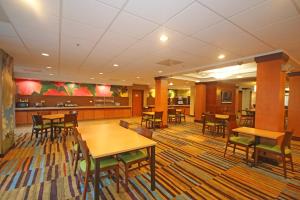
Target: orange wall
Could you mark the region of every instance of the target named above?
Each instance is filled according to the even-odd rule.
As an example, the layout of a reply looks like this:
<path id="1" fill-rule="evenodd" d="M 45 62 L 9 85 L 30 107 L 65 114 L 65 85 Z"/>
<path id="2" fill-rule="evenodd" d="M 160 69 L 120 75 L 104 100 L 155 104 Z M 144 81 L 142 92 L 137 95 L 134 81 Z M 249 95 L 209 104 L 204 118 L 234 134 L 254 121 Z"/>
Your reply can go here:
<path id="1" fill-rule="evenodd" d="M 274 131 L 284 131 L 284 101 L 285 79 L 285 73 L 281 69 L 281 65 L 285 63 L 281 58 L 276 60 L 267 61 L 259 62 L 257 65 L 257 77 L 256 108 L 256 114 L 255 127 L 257 128 L 269 130 Z"/>
<path id="2" fill-rule="evenodd" d="M 205 113 L 206 105 L 206 85 L 202 84 L 197 84 L 195 87 L 196 92 L 195 97 L 195 110 L 194 108 L 195 116 L 195 121 L 200 121 L 201 119 L 201 115 L 204 111 Z"/>
<path id="3" fill-rule="evenodd" d="M 288 115 L 288 129 L 294 131 L 294 136 L 299 137 L 300 137 L 300 123 L 299 125 L 300 119 L 300 75 L 298 76 L 293 76 L 289 78 L 289 90 L 290 88 L 289 96 Z"/>

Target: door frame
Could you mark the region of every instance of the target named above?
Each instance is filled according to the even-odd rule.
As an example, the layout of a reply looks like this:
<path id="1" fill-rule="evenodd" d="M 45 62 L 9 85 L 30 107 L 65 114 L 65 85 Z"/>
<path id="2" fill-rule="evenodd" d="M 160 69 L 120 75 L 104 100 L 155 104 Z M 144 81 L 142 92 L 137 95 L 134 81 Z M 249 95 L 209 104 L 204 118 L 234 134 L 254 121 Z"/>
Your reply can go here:
<path id="1" fill-rule="evenodd" d="M 141 93 L 141 114 L 142 114 L 144 103 L 144 90 L 140 89 L 133 89 L 132 92 L 132 116 L 135 117 L 137 117 L 133 115 L 133 107 L 134 95 L 134 91 L 142 92 Z"/>

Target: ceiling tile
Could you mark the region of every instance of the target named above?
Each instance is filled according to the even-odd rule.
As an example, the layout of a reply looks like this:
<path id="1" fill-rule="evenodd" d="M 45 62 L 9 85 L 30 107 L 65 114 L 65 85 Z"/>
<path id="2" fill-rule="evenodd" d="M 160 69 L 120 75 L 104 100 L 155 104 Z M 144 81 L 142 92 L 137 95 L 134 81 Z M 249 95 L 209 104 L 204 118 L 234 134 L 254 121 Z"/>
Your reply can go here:
<path id="1" fill-rule="evenodd" d="M 63 19 L 62 24 L 62 33 L 63 37 L 71 37 L 75 39 L 76 38 L 79 40 L 83 40 L 88 41 L 94 43 L 98 40 L 103 33 L 104 31 L 104 29 L 98 28 L 93 27 L 89 25 L 77 22 L 71 20 Z"/>
<path id="2" fill-rule="evenodd" d="M 168 19 L 176 14 L 182 10 L 192 2 L 192 0 L 162 0 L 164 1 L 158 0 L 130 0 L 126 7 L 125 6 L 125 10 L 153 21 L 161 24 L 167 21 Z"/>
<path id="3" fill-rule="evenodd" d="M 118 12 L 119 10 L 106 5 L 99 2 L 95 0 L 64 0 L 63 3 L 63 17 L 69 19 L 74 20 L 78 22 L 87 24 L 95 27 L 102 28 L 106 28 L 111 22 Z"/>
<path id="4" fill-rule="evenodd" d="M 241 56 L 246 56 L 251 55 L 256 53 L 260 53 L 272 50 L 272 49 L 261 42 L 250 35 L 242 31 L 237 27 L 227 21 L 223 21 L 202 31 L 200 31 L 193 36 L 203 41 L 211 43 L 218 47 L 225 49 L 234 53 Z"/>
<path id="5" fill-rule="evenodd" d="M 178 42 L 176 45 L 172 46 L 174 48 L 179 49 L 194 55 L 199 55 L 198 52 L 201 49 L 207 45 L 203 42 L 202 42 L 199 40 L 189 37 L 186 38 Z"/>
<path id="6" fill-rule="evenodd" d="M 213 24 L 214 24 L 222 19 L 222 18 L 208 9 L 200 5 L 199 3 L 195 2 L 181 13 L 177 15 L 169 21 L 166 24 L 167 27 L 175 30 L 188 35 L 192 34 Z M 186 23 L 188 22 L 194 22 L 192 23 Z"/>
<path id="7" fill-rule="evenodd" d="M 228 0 L 224 1 L 216 0 L 197 0 L 201 3 L 202 3 L 211 9 L 225 17 L 229 17 L 240 12 L 258 4 L 265 1 L 266 0 Z"/>
<path id="8" fill-rule="evenodd" d="M 299 14 L 296 9 L 296 8 L 291 1 L 273 0 L 269 0 L 257 6 L 247 10 L 241 13 L 230 18 L 230 20 L 249 31 L 252 32 L 258 29 L 260 29 L 264 27 L 273 23 L 276 23 L 281 20 L 285 20 L 285 19 L 299 15 Z"/>
<path id="9" fill-rule="evenodd" d="M 1 36 L 8 37 L 17 37 L 17 35 L 12 26 L 10 23 L 2 22 L 0 20 L 0 38 Z"/>
<path id="10" fill-rule="evenodd" d="M 120 8 L 125 4 L 126 0 L 96 0 L 99 2 L 112 6 L 118 8 Z"/>
<path id="11" fill-rule="evenodd" d="M 124 34 L 129 36 L 134 37 L 139 39 L 156 29 L 159 26 L 149 21 L 125 12 L 122 12 L 118 17 L 109 30 Z"/>

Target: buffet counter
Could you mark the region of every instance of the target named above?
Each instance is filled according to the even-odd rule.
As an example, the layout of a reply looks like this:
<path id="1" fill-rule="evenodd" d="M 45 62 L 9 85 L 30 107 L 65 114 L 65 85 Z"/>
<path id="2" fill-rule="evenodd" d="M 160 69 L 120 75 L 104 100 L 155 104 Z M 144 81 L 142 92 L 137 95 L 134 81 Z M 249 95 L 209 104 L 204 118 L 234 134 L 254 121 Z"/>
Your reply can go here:
<path id="1" fill-rule="evenodd" d="M 62 113 L 63 114 L 69 113 L 70 110 L 74 110 L 78 111 L 78 120 L 96 120 L 103 119 L 122 118 L 131 117 L 131 106 L 80 106 L 76 107 L 37 107 L 19 108 L 15 108 L 16 126 L 21 125 L 32 124 L 32 115 L 36 114 L 41 111 L 48 111 L 52 114 Z"/>

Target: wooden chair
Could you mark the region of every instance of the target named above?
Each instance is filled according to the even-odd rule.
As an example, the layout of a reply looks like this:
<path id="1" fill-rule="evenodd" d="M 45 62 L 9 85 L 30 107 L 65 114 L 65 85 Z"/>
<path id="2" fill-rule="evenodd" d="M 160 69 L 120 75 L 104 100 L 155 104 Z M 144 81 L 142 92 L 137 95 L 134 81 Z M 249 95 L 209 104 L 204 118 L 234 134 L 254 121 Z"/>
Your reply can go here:
<path id="1" fill-rule="evenodd" d="M 137 164 L 138 164 L 138 168 L 139 170 L 141 166 L 144 166 L 149 164 L 149 162 L 143 165 L 141 165 L 141 162 L 145 161 L 149 161 L 150 155 L 150 149 L 149 148 L 138 150 L 137 150 L 120 154 L 117 156 L 124 165 L 125 173 L 125 186 L 127 190 L 128 188 L 128 175 L 129 171 L 135 170 L 137 168 L 131 168 L 132 165 Z M 140 127 L 136 129 L 136 132 L 145 137 L 152 139 L 153 131 L 150 130 L 146 128 Z"/>
<path id="2" fill-rule="evenodd" d="M 65 138 L 65 137 L 70 131 L 72 134 L 75 128 L 75 126 L 76 116 L 73 114 L 66 114 L 65 113 L 64 118 L 63 122 L 62 122 L 55 124 L 54 123 L 54 127 L 59 129 L 60 131 L 58 132 L 62 132 L 61 131 L 62 128 L 64 131 L 63 138 Z"/>
<path id="3" fill-rule="evenodd" d="M 74 115 L 74 121 L 75 127 L 78 127 L 78 119 L 77 121 L 78 115 L 78 111 L 74 110 L 72 111 L 71 111 L 68 113 Z"/>
<path id="4" fill-rule="evenodd" d="M 149 120 L 149 119 L 153 118 L 151 116 L 143 114 L 145 112 L 149 112 L 150 108 L 148 107 L 144 107 L 142 112 L 141 123 L 141 127 L 144 121 L 146 124 L 146 128 L 147 126 L 147 124 Z"/>
<path id="5" fill-rule="evenodd" d="M 39 133 L 40 135 L 41 133 L 41 139 L 43 139 L 43 134 L 44 132 L 47 137 L 48 129 L 51 129 L 51 126 L 48 124 L 44 123 L 44 121 L 41 115 L 32 115 L 32 122 L 33 122 L 31 138 L 31 140 L 34 134 L 35 134 L 37 139 Z"/>
<path id="6" fill-rule="evenodd" d="M 129 123 L 123 120 L 120 120 L 119 125 L 127 129 L 129 128 Z"/>
<path id="7" fill-rule="evenodd" d="M 78 162 L 81 158 L 81 153 L 79 143 L 79 139 L 83 140 L 82 139 L 81 136 L 77 129 L 75 129 L 74 132 L 73 136 L 74 140 L 75 141 L 72 141 L 73 146 L 72 147 L 71 151 L 72 159 L 72 167 L 74 164 L 75 161 L 74 173 L 74 177 L 76 175 L 77 165 L 78 167 Z"/>
<path id="8" fill-rule="evenodd" d="M 249 153 L 249 149 L 253 144 L 254 146 L 254 139 L 253 137 L 241 136 L 237 134 L 239 133 L 235 133 L 231 130 L 238 127 L 237 126 L 236 122 L 231 124 L 229 128 L 229 133 L 228 135 L 226 144 L 224 153 L 224 157 L 225 157 L 227 150 L 228 147 L 232 147 L 233 149 L 233 153 L 235 153 L 236 146 L 240 146 L 245 148 L 246 156 L 246 164 L 248 164 Z"/>
<path id="9" fill-rule="evenodd" d="M 228 121 L 230 117 L 229 115 L 217 114 L 215 114 L 215 121 L 216 121 L 218 125 L 217 128 L 217 132 L 222 134 L 224 139 L 225 135 L 225 134 Z"/>
<path id="10" fill-rule="evenodd" d="M 185 122 L 186 120 L 185 109 L 181 109 L 183 110 L 177 114 L 177 118 L 178 117 L 180 122 L 181 122 L 183 118 Z"/>
<path id="11" fill-rule="evenodd" d="M 95 163 L 94 158 L 90 157 L 89 150 L 87 146 L 86 141 L 82 140 L 79 136 L 78 140 L 81 152 L 82 152 L 83 158 L 84 159 L 79 162 L 79 180 L 84 183 L 83 199 L 85 200 L 86 199 L 86 195 L 88 184 L 89 178 L 93 178 L 93 176 L 95 168 Z M 103 158 L 100 161 L 100 170 L 101 172 L 105 171 L 114 170 L 116 178 L 117 188 L 117 194 L 119 191 L 119 165 L 117 159 L 111 156 Z M 82 180 L 82 176 L 84 177 L 84 181 Z"/>
<path id="12" fill-rule="evenodd" d="M 173 122 L 173 120 L 176 124 L 177 120 L 176 109 L 172 108 L 173 109 L 168 109 L 168 120 L 169 122 Z"/>
<path id="13" fill-rule="evenodd" d="M 292 171 L 294 171 L 293 163 L 292 159 L 292 155 L 290 143 L 293 133 L 292 131 L 286 131 L 282 141 L 280 145 L 261 144 L 257 144 L 256 146 L 255 155 L 255 166 L 257 163 L 259 152 L 263 151 L 272 153 L 273 154 L 278 155 L 281 157 L 283 164 L 284 177 L 286 178 L 287 177 L 286 166 L 286 158 L 290 158 L 289 159 L 291 166 Z"/>
<path id="14" fill-rule="evenodd" d="M 216 121 L 215 114 L 208 113 L 204 113 L 203 116 L 203 124 L 202 131 L 204 136 L 206 129 L 207 129 L 213 133 L 217 133 L 218 127 L 222 125 L 220 123 Z"/>
<path id="15" fill-rule="evenodd" d="M 151 127 L 155 130 L 156 125 L 159 125 L 160 128 L 163 124 L 162 122 L 163 112 L 164 111 L 158 111 L 160 112 L 155 112 L 154 117 L 154 118 L 149 119 L 150 124 L 151 122 Z"/>

